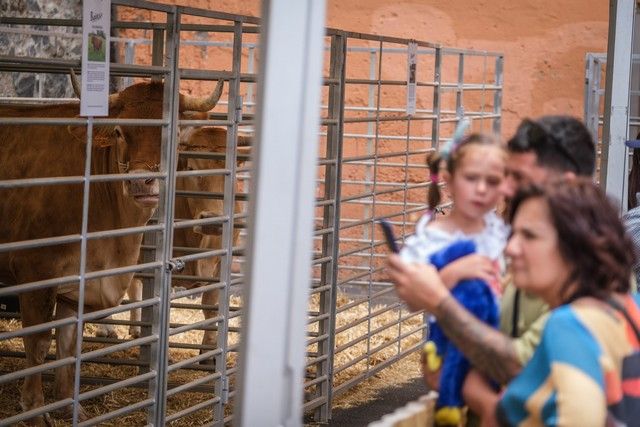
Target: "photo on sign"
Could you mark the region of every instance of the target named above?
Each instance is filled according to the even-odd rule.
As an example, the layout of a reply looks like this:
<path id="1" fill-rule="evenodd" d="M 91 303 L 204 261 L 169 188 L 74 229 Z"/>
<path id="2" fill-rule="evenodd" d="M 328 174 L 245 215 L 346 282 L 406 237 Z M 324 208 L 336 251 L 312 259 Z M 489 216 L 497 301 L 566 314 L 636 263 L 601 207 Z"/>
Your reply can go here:
<path id="1" fill-rule="evenodd" d="M 98 31 L 94 33 L 89 33 L 87 47 L 88 45 L 88 60 L 98 62 L 105 62 L 106 58 L 106 39 L 105 35 L 103 31 Z"/>

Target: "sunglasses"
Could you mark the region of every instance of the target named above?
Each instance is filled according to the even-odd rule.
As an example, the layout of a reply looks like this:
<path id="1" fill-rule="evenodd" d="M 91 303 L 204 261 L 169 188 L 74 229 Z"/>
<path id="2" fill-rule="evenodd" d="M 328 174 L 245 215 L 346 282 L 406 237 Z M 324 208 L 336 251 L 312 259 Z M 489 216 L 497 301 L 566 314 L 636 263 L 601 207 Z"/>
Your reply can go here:
<path id="1" fill-rule="evenodd" d="M 566 159 L 573 167 L 575 173 L 580 172 L 580 167 L 577 161 L 564 145 L 563 141 L 556 138 L 545 130 L 541 125 L 534 121 L 529 119 L 524 119 L 518 128 L 516 136 L 511 142 L 517 149 L 524 151 L 528 151 L 532 150 L 536 151 L 540 148 L 549 148 L 553 149 Z"/>

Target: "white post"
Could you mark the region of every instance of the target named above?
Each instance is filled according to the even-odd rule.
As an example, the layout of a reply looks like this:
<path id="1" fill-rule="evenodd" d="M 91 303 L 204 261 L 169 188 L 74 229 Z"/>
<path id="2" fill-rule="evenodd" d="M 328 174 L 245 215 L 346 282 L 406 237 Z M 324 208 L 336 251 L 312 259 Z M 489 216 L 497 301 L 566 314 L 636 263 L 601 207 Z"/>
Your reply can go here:
<path id="1" fill-rule="evenodd" d="M 603 142 L 601 162 L 601 184 L 609 195 L 617 202 L 620 212 L 626 211 L 629 166 L 628 161 L 628 152 L 624 142 L 628 139 L 629 117 L 629 100 L 633 33 L 636 0 L 611 0 L 610 5 L 606 79 Z"/>
<path id="2" fill-rule="evenodd" d="M 234 425 L 239 426 L 302 426 L 303 387 L 308 299 L 311 279 L 312 241 L 314 215 L 316 164 L 320 118 L 320 92 L 322 77 L 325 0 L 265 0 L 263 4 L 257 115 L 257 141 L 254 154 L 247 249 L 247 264 L 238 395 Z"/>

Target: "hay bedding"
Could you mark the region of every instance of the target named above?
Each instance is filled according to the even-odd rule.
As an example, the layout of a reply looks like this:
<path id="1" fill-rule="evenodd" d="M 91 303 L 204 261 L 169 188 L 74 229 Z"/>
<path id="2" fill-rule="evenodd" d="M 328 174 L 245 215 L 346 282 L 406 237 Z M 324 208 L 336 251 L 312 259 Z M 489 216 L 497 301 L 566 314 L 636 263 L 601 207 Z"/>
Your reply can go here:
<path id="1" fill-rule="evenodd" d="M 378 390 L 391 385 L 403 383 L 419 375 L 418 358 L 415 354 L 384 369 L 340 396 L 334 400 L 334 407 L 344 408 L 374 399 Z M 90 418 L 110 412 L 146 398 L 146 388 L 127 387 L 82 402 L 83 406 Z M 84 363 L 82 367 L 83 377 L 101 377 L 122 380 L 136 375 L 138 371 L 136 366 Z M 334 379 L 335 385 L 339 385 L 368 369 L 395 355 L 398 351 L 396 343 L 355 365 L 338 373 Z M 398 313 L 392 310 L 372 319 L 370 326 L 366 321 L 336 336 L 336 345 L 340 346 L 362 335 L 366 335 L 368 330 L 397 321 Z M 0 420 L 21 412 L 19 401 L 21 380 L 0 385 Z M 167 399 L 167 413 L 172 414 L 213 398 L 213 393 L 195 392 L 184 392 Z M 212 422 L 212 409 L 204 409 L 172 422 L 171 426 L 198 426 Z M 146 425 L 146 412 L 142 410 L 100 424 L 105 426 Z M 171 323 L 188 324 L 203 320 L 201 310 L 173 309 L 171 313 Z M 211 372 L 182 369 L 169 374 L 170 383 L 183 384 L 202 377 Z M 354 358 L 366 353 L 368 343 L 364 341 L 336 355 L 336 366 L 344 365 Z M 365 316 L 369 311 L 367 304 L 361 304 L 340 314 L 337 320 L 338 327 L 352 322 Z M 370 349 L 383 343 L 396 339 L 399 331 L 397 324 L 371 337 Z M 0 358 L 0 372 L 10 372 L 25 368 L 25 361 L 21 358 Z M 172 342 L 191 343 L 200 343 L 203 332 L 195 329 L 170 338 Z M 199 350 L 181 349 L 170 349 L 170 359 L 174 363 L 196 356 Z M 0 342 L 0 350 L 23 351 L 22 339 L 18 338 Z M 124 351 L 116 352 L 107 357 L 117 359 L 138 359 L 138 347 Z M 21 326 L 18 320 L 0 320 L 0 331 L 16 330 Z M 422 321 L 420 316 L 415 316 L 403 322 L 400 330 L 404 332 L 410 328 L 416 328 Z M 44 381 L 45 403 L 53 402 L 53 385 L 51 381 Z M 419 341 L 422 337 L 416 332 L 401 342 L 402 350 Z M 116 325 L 119 338 L 128 338 L 128 326 Z M 227 357 L 227 368 L 236 366 L 236 352 L 231 352 Z M 309 310 L 318 310 L 319 300 L 316 294 L 310 300 Z M 102 343 L 84 343 L 84 351 L 102 348 Z M 56 418 L 53 413 L 52 420 L 55 426 L 68 426 L 70 422 Z M 229 333 L 229 345 L 238 344 L 239 333 Z M 95 335 L 95 325 L 88 324 L 84 334 Z M 231 306 L 241 307 L 241 299 L 232 296 Z M 339 306 L 349 303 L 348 297 L 340 296 L 337 302 Z M 230 319 L 230 326 L 239 327 L 240 317 Z M 198 300 L 184 299 L 174 301 L 190 304 L 198 304 Z M 82 392 L 94 389 L 96 385 L 81 385 Z M 117 319 L 128 319 L 128 312 L 113 316 Z M 226 405 L 225 415 L 231 415 L 232 405 Z M 55 355 L 55 340 L 48 354 Z M 317 330 L 317 324 L 310 324 L 309 331 Z M 235 376 L 231 376 L 230 385 L 233 391 Z M 374 311 L 379 307 L 372 307 L 370 311 Z"/>

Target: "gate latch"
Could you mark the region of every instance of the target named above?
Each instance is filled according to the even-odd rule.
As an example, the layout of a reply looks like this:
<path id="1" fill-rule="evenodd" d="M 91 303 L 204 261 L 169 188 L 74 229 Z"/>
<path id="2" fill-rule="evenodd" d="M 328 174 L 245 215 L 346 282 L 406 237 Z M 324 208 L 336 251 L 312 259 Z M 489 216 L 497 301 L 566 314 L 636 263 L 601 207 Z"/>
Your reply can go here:
<path id="1" fill-rule="evenodd" d="M 183 260 L 179 259 L 175 258 L 177 259 L 172 259 L 167 262 L 166 266 L 166 270 L 170 272 L 179 272 L 183 271 L 185 267 L 185 263 Z"/>

